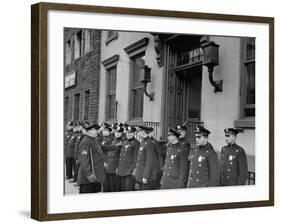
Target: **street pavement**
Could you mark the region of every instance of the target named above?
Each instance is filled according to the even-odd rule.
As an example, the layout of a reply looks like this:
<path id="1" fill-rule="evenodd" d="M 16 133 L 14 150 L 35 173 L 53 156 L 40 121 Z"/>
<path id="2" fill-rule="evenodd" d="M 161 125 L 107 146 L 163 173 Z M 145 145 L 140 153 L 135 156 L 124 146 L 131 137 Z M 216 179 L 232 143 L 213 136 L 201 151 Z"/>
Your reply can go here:
<path id="1" fill-rule="evenodd" d="M 77 183 L 69 183 L 66 179 L 65 182 L 65 194 L 79 194 L 79 187 L 77 187 L 73 186 Z"/>

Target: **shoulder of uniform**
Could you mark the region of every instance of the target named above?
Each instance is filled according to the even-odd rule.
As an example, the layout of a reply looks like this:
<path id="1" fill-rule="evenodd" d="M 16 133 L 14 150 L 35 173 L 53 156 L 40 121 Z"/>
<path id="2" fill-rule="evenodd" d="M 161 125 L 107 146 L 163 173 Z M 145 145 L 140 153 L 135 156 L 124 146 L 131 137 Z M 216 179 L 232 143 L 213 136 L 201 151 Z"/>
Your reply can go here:
<path id="1" fill-rule="evenodd" d="M 245 152 L 245 150 L 240 146 L 236 144 L 235 147 L 236 152 L 239 154 Z"/>
<path id="2" fill-rule="evenodd" d="M 222 151 L 227 149 L 228 146 L 226 145 L 221 148 Z"/>
<path id="3" fill-rule="evenodd" d="M 140 142 L 136 139 L 132 140 L 134 141 L 134 144 L 138 144 L 139 146 Z"/>

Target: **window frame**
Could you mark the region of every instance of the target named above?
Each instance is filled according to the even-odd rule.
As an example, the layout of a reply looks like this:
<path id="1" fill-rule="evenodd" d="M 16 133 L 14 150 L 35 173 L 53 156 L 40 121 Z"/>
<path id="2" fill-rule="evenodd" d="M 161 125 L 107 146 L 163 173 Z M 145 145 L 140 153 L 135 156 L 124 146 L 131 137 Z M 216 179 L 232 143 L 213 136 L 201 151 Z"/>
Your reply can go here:
<path id="1" fill-rule="evenodd" d="M 111 42 L 114 40 L 117 40 L 118 38 L 118 34 L 119 36 L 118 31 L 111 30 L 107 30 L 106 33 L 106 37 L 105 44 L 106 46 Z M 108 35 L 110 31 L 111 33 L 112 31 L 111 35 Z"/>
<path id="2" fill-rule="evenodd" d="M 130 120 L 138 121 L 142 121 L 143 119 L 143 114 L 144 104 L 142 107 L 142 109 L 141 116 L 134 116 L 134 96 L 133 91 L 136 91 L 141 90 L 142 96 L 142 103 L 143 105 L 144 103 L 144 98 L 143 94 L 144 94 L 143 86 L 140 82 L 140 84 L 136 86 L 134 86 L 134 62 L 136 58 L 146 57 L 145 56 L 145 51 L 141 51 L 143 52 L 140 52 L 130 58 L 130 92 L 129 90 L 130 96 L 130 105 L 129 109 L 130 113 Z"/>
<path id="3" fill-rule="evenodd" d="M 92 30 L 90 29 L 85 29 L 84 32 L 84 39 L 83 37 L 84 41 L 84 55 L 86 55 L 90 52 L 92 51 L 91 40 L 92 34 Z M 89 37 L 88 35 L 88 43 L 86 40 L 86 35 L 87 37 L 86 33 L 88 33 Z M 88 44 L 88 51 L 86 51 L 86 44 Z"/>
<path id="4" fill-rule="evenodd" d="M 106 82 L 105 91 L 105 111 L 104 116 L 106 121 L 110 121 L 109 122 L 117 119 L 117 103 L 116 105 L 117 99 L 117 83 L 118 71 L 118 67 L 119 55 L 116 54 L 106 59 L 101 62 L 103 64 L 105 71 L 105 84 Z M 108 71 L 115 67 L 116 69 L 116 74 L 115 81 L 116 79 L 115 86 L 115 106 L 114 117 L 113 119 L 109 118 L 108 114 L 109 110 L 108 101 L 108 81 L 109 83 Z"/>
<path id="5" fill-rule="evenodd" d="M 242 37 L 241 40 L 241 52 L 240 57 L 241 55 L 241 62 L 240 60 L 241 65 L 240 80 L 240 104 L 239 119 L 234 121 L 234 126 L 238 128 L 255 128 L 255 116 L 246 116 L 245 113 L 245 107 L 250 107 L 255 108 L 255 104 L 249 104 L 249 106 L 246 103 L 246 91 L 247 85 L 246 81 L 247 77 L 247 65 L 254 63 L 255 66 L 256 61 L 255 54 L 253 59 L 247 59 L 247 43 L 249 38 L 254 38 L 256 44 L 256 39 L 253 37 Z M 256 76 L 256 71 L 255 74 Z"/>
<path id="6" fill-rule="evenodd" d="M 146 53 L 146 50 L 149 42 L 149 38 L 147 37 L 145 37 L 141 39 L 124 48 L 124 50 L 127 54 L 129 58 L 130 61 L 129 66 L 130 66 L 129 71 L 130 71 L 129 78 L 129 90 L 128 95 L 129 93 L 128 110 L 128 116 L 129 114 L 128 121 L 129 119 L 130 123 L 137 124 L 141 124 L 143 121 L 143 114 L 142 112 L 142 117 L 133 117 L 132 103 L 132 93 L 131 95 L 132 89 L 132 84 L 133 80 L 132 73 L 133 66 L 132 63 L 132 59 L 136 56 L 143 53 L 145 57 Z M 144 96 L 143 98 L 143 110 L 144 108 Z"/>
<path id="7" fill-rule="evenodd" d="M 72 45 L 71 41 L 72 43 L 71 39 L 68 40 L 64 43 L 66 43 L 65 46 L 65 65 L 67 66 L 71 64 L 72 62 Z M 69 49 L 68 46 L 68 42 L 69 44 Z"/>
<path id="8" fill-rule="evenodd" d="M 90 103 L 90 95 L 91 93 L 89 89 L 87 90 L 85 90 L 84 93 L 84 100 L 83 115 L 83 119 L 85 120 L 89 120 Z M 87 117 L 84 116 L 87 115 Z M 86 97 L 87 95 L 87 99 Z M 87 101 L 87 105 L 86 103 Z"/>
<path id="9" fill-rule="evenodd" d="M 79 121 L 80 117 L 80 110 L 81 96 L 80 92 L 76 93 L 75 92 L 73 99 L 73 120 L 75 121 Z M 75 107 L 76 109 L 76 96 L 79 96 L 78 107 L 78 118 L 76 119 L 75 115 L 76 115 L 75 111 L 76 113 Z"/>
<path id="10" fill-rule="evenodd" d="M 83 50 L 82 52 L 83 43 L 82 45 L 83 41 L 83 34 L 82 29 L 78 31 L 75 34 L 75 40 L 74 44 L 75 42 L 74 49 L 74 59 L 77 60 L 81 58 L 82 56 Z M 76 55 L 76 51 L 77 53 L 76 49 L 78 45 L 77 44 L 78 36 L 80 36 L 79 49 L 79 56 Z"/>

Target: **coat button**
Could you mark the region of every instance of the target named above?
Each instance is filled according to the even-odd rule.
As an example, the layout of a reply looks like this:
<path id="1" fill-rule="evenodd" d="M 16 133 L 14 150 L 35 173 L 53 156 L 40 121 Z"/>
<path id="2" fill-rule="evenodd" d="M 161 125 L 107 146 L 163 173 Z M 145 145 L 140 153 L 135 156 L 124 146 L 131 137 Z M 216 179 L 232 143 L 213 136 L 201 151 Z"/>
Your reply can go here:
<path id="1" fill-rule="evenodd" d="M 200 167 L 203 165 L 199 164 L 199 168 Z"/>
<path id="2" fill-rule="evenodd" d="M 198 171 L 195 173 L 199 174 L 199 171 Z"/>
<path id="3" fill-rule="evenodd" d="M 196 179 L 196 182 L 199 182 L 199 179 Z"/>
<path id="4" fill-rule="evenodd" d="M 227 170 L 230 171 L 230 169 Z"/>
<path id="5" fill-rule="evenodd" d="M 227 176 L 227 179 L 229 179 L 229 176 Z"/>

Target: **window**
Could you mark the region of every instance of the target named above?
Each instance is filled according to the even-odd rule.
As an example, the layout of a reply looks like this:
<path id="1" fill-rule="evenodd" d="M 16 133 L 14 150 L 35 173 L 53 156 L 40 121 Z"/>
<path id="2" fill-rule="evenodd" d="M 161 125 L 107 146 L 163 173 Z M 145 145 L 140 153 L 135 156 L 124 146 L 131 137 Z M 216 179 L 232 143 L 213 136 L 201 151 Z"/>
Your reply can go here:
<path id="1" fill-rule="evenodd" d="M 131 118 L 134 119 L 141 119 L 143 116 L 143 96 L 144 94 L 143 89 L 143 85 L 140 81 L 140 69 L 144 64 L 144 59 L 145 55 L 144 52 L 141 53 L 131 58 L 132 67 L 131 68 L 131 80 L 132 78 L 131 87 Z"/>
<path id="2" fill-rule="evenodd" d="M 68 40 L 66 43 L 66 44 L 65 48 L 66 46 L 65 55 L 65 64 L 67 65 L 71 64 L 71 40 Z"/>
<path id="3" fill-rule="evenodd" d="M 79 120 L 79 114 L 80 110 L 79 112 L 80 104 L 80 94 L 78 93 L 79 94 L 75 94 L 74 99 L 74 119 L 75 121 Z"/>
<path id="4" fill-rule="evenodd" d="M 244 66 L 245 66 L 245 77 L 244 96 L 244 107 L 243 116 L 246 117 L 254 117 L 255 115 L 255 38 L 247 38 L 246 41 L 244 50 L 245 54 Z"/>
<path id="5" fill-rule="evenodd" d="M 84 38 L 85 42 L 83 43 L 85 43 L 84 48 L 84 54 L 88 54 L 86 53 L 90 52 L 91 48 L 90 50 L 90 43 L 91 45 L 90 41 L 91 37 L 90 39 L 91 34 L 91 30 L 85 30 L 84 34 Z"/>
<path id="6" fill-rule="evenodd" d="M 75 38 L 75 59 L 77 59 L 81 57 L 82 53 L 82 31 L 80 31 L 76 33 Z"/>
<path id="7" fill-rule="evenodd" d="M 118 38 L 118 32 L 113 30 L 108 30 L 106 34 L 107 36 L 105 43 L 107 45 L 112 41 Z"/>
<path id="8" fill-rule="evenodd" d="M 234 124 L 235 127 L 248 128 L 255 128 L 255 38 L 242 38 L 241 41 L 241 88 L 240 109 L 241 107 L 240 114 L 240 119 L 235 121 Z"/>
<path id="9" fill-rule="evenodd" d="M 89 118 L 89 104 L 90 96 L 90 92 L 88 89 L 86 92 L 85 90 L 84 101 L 84 120 L 88 120 Z"/>
<path id="10" fill-rule="evenodd" d="M 68 119 L 68 111 L 69 101 L 69 97 L 65 97 L 64 108 L 64 120 L 67 121 Z"/>
<path id="11" fill-rule="evenodd" d="M 108 69 L 107 70 L 107 110 L 106 114 L 107 120 L 112 120 L 116 119 L 116 68 L 118 67 L 114 66 Z"/>

